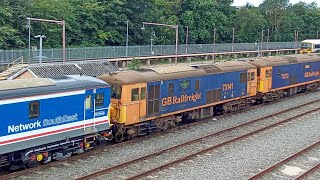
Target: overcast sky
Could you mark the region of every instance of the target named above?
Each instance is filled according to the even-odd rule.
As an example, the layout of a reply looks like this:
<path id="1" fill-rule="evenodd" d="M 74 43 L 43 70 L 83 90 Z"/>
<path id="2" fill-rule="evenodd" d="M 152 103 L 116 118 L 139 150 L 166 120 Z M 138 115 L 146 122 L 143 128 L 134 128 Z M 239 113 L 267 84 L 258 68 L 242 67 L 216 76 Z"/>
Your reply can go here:
<path id="1" fill-rule="evenodd" d="M 260 5 L 263 1 L 264 0 L 234 0 L 234 1 L 233 5 L 238 6 L 242 6 L 246 4 L 246 2 L 250 2 L 250 4 L 254 4 L 252 5 L 256 6 Z M 320 0 L 290 0 L 290 3 L 294 4 L 300 1 L 302 1 L 308 3 L 315 2 L 313 1 L 317 2 L 318 6 L 320 6 Z"/>

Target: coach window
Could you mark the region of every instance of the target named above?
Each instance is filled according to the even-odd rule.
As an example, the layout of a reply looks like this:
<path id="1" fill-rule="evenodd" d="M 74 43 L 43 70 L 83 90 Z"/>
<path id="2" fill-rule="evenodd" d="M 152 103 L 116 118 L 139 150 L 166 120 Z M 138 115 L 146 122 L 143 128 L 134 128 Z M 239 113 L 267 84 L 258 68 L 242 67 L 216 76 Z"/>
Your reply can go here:
<path id="1" fill-rule="evenodd" d="M 136 89 L 132 89 L 131 94 L 131 101 L 138 101 L 139 99 L 139 88 L 134 88 Z"/>
<path id="2" fill-rule="evenodd" d="M 195 91 L 199 91 L 200 89 L 200 80 L 196 80 L 195 83 Z"/>
<path id="3" fill-rule="evenodd" d="M 96 107 L 100 107 L 104 105 L 104 94 L 103 93 L 101 94 L 96 94 L 95 101 L 95 105 Z"/>
<path id="4" fill-rule="evenodd" d="M 92 96 L 91 95 L 87 95 L 86 97 L 85 104 L 86 109 L 91 109 L 92 107 Z"/>
<path id="5" fill-rule="evenodd" d="M 39 117 L 40 111 L 40 105 L 39 101 L 37 101 L 29 103 L 29 118 L 35 118 Z"/>
<path id="6" fill-rule="evenodd" d="M 146 98 L 146 88 L 144 87 L 145 88 L 141 88 L 140 99 L 143 100 Z"/>
<path id="7" fill-rule="evenodd" d="M 247 73 L 240 73 L 240 83 L 246 83 L 247 81 Z"/>
<path id="8" fill-rule="evenodd" d="M 168 88 L 168 96 L 173 96 L 174 94 L 174 83 L 169 83 Z"/>

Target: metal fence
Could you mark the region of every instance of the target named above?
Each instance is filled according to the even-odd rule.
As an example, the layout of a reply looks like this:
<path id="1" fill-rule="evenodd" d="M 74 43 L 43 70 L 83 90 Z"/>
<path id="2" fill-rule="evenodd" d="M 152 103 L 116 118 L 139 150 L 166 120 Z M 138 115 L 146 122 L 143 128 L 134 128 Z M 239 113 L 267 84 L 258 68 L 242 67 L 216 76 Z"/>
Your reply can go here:
<path id="1" fill-rule="evenodd" d="M 116 46 L 96 47 L 74 48 L 66 48 L 66 60 L 69 61 L 81 60 L 98 59 L 105 59 L 127 57 L 137 57 L 151 56 L 168 55 L 175 55 L 175 45 L 156 45 L 150 46 L 128 46 L 128 53 L 126 53 L 126 46 Z M 295 42 L 272 42 L 268 43 L 263 43 L 261 49 L 261 43 L 235 43 L 233 46 L 231 43 L 227 44 L 189 44 L 186 49 L 186 45 L 178 45 L 178 54 L 195 54 L 216 52 L 247 51 L 255 51 L 259 49 L 267 50 L 284 49 L 292 49 L 296 47 Z M 29 52 L 27 48 L 22 50 L 0 50 L 0 64 L 7 64 L 18 58 L 22 56 L 30 63 L 34 63 L 38 62 L 39 52 L 37 49 L 32 49 L 29 58 Z M 62 49 L 58 48 L 53 49 L 43 49 L 43 55 L 42 62 L 62 62 Z"/>

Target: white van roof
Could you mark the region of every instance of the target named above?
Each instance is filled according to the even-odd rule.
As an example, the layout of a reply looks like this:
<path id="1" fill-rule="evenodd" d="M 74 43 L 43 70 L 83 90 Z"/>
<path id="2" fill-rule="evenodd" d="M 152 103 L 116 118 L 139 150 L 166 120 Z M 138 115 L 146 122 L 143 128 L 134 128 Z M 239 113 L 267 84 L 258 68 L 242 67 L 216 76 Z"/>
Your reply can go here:
<path id="1" fill-rule="evenodd" d="M 316 44 L 320 44 L 320 39 L 306 39 L 308 40 L 303 40 L 302 43 L 309 43 Z"/>

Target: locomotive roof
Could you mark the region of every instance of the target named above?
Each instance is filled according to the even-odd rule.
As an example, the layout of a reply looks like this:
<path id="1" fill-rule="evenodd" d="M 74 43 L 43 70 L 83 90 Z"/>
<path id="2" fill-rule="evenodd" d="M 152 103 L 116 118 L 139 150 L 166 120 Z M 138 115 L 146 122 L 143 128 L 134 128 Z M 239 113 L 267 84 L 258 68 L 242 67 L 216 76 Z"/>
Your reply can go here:
<path id="1" fill-rule="evenodd" d="M 191 65 L 181 65 L 157 67 L 135 71 L 131 70 L 123 71 L 118 72 L 114 74 L 106 74 L 99 77 L 101 79 L 109 83 L 116 84 L 131 84 L 143 82 L 148 82 L 164 80 L 185 78 L 190 77 L 201 76 L 211 74 L 215 74 L 225 72 L 246 70 L 255 68 L 256 67 L 246 62 L 238 61 L 229 61 L 227 62 L 220 62 L 208 64 Z"/>
<path id="2" fill-rule="evenodd" d="M 318 55 L 313 55 L 302 54 L 298 55 L 293 55 L 279 56 L 261 57 L 258 58 L 253 60 L 248 61 L 248 63 L 252 64 L 258 67 L 278 66 L 281 65 L 294 64 L 308 62 L 320 61 L 320 56 Z"/>
<path id="3" fill-rule="evenodd" d="M 12 80 L 0 81 L 0 99 L 14 98 L 30 96 L 45 94 L 76 90 L 83 89 L 105 87 L 109 85 L 105 82 L 91 77 L 85 76 L 62 76 L 64 77 L 50 78 L 52 79 L 46 78 L 40 78 L 20 79 Z"/>

